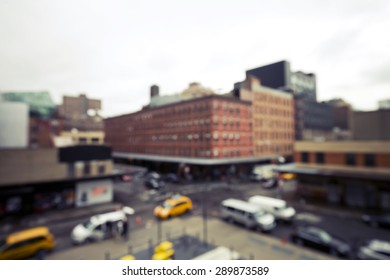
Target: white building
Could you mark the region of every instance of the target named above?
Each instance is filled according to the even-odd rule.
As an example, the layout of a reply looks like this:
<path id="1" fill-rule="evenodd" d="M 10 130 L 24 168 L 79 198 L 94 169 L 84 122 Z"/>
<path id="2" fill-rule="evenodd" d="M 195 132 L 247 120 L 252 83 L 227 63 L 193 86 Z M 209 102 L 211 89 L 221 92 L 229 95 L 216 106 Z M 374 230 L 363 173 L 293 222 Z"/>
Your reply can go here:
<path id="1" fill-rule="evenodd" d="M 387 100 L 383 100 L 379 101 L 379 109 L 390 109 L 390 99 L 385 99 Z"/>
<path id="2" fill-rule="evenodd" d="M 29 120 L 28 116 L 29 112 L 29 108 L 27 104 L 14 102 L 0 102 L 0 142 L 0 148 L 24 148 L 28 146 L 28 142 Z"/>

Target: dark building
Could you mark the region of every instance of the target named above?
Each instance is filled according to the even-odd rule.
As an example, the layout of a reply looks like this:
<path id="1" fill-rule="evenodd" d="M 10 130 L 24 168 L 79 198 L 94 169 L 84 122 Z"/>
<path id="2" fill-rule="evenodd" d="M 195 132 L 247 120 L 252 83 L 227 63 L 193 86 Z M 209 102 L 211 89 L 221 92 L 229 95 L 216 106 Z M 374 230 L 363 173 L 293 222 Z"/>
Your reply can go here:
<path id="1" fill-rule="evenodd" d="M 390 140 L 390 109 L 381 109 L 376 111 L 362 112 L 353 112 L 352 121 L 352 136 L 354 140 Z"/>
<path id="2" fill-rule="evenodd" d="M 332 139 L 331 135 L 334 127 L 333 108 L 331 105 L 325 103 L 321 103 L 302 97 L 295 96 L 295 112 L 296 140 L 315 140 L 313 139 L 320 140 Z"/>
<path id="3" fill-rule="evenodd" d="M 312 100 L 316 100 L 316 76 L 312 73 L 305 73 L 301 71 L 292 72 L 290 68 L 290 64 L 287 60 L 278 62 L 252 69 L 246 71 L 246 76 L 250 75 L 256 77 L 260 82 L 264 86 L 289 92 L 293 92 L 296 96 L 304 96 Z"/>
<path id="4" fill-rule="evenodd" d="M 281 61 L 246 71 L 246 76 L 250 75 L 256 77 L 260 82 L 264 86 L 276 89 L 291 89 L 291 78 L 290 63 L 287 61 Z"/>

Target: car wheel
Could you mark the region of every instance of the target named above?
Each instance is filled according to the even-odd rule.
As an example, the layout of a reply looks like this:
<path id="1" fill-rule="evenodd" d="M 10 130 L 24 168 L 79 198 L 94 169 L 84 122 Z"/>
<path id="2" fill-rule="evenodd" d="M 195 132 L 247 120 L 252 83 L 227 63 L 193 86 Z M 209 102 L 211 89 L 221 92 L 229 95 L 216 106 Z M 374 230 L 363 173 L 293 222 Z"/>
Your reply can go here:
<path id="1" fill-rule="evenodd" d="M 336 249 L 335 248 L 331 248 L 330 250 L 330 254 L 333 256 L 337 257 L 338 255 L 338 253 Z"/>
<path id="2" fill-rule="evenodd" d="M 264 231 L 262 227 L 261 226 L 257 226 L 256 229 L 256 231 L 261 232 L 263 232 Z"/>
<path id="3" fill-rule="evenodd" d="M 373 227 L 378 227 L 378 222 L 374 221 L 370 221 L 370 225 Z"/>
<path id="4" fill-rule="evenodd" d="M 34 259 L 39 260 L 41 260 L 45 259 L 46 254 L 46 250 L 42 249 L 41 249 L 37 251 L 34 257 Z"/>
<path id="5" fill-rule="evenodd" d="M 93 243 L 94 239 L 90 237 L 89 237 L 85 239 L 84 243 L 86 244 Z"/>

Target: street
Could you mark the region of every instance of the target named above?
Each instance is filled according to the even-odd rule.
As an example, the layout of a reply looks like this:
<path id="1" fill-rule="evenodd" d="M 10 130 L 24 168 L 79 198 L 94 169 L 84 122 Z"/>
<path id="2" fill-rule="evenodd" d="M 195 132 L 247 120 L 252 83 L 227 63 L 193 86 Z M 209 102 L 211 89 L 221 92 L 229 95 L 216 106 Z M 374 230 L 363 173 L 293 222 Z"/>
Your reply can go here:
<path id="1" fill-rule="evenodd" d="M 279 222 L 276 228 L 269 233 L 257 233 L 237 225 L 231 225 L 219 219 L 219 206 L 221 201 L 228 198 L 248 199 L 251 195 L 261 195 L 274 196 L 278 195 L 275 189 L 262 189 L 259 183 L 236 183 L 232 184 L 222 183 L 194 184 L 169 184 L 164 191 L 157 192 L 145 190 L 142 185 L 142 177 L 130 183 L 126 182 L 115 183 L 115 201 L 134 208 L 136 213 L 130 220 L 130 239 L 138 246 L 149 246 L 151 242 L 156 243 L 162 233 L 158 233 L 158 229 L 171 234 L 184 231 L 180 223 L 188 225 L 188 220 L 202 219 L 203 207 L 207 207 L 207 220 L 216 220 L 220 223 L 219 228 L 229 226 L 238 240 L 245 239 L 248 234 L 252 236 L 264 236 L 283 243 L 290 242 L 290 236 L 296 226 L 301 225 L 314 225 L 324 229 L 349 243 L 354 251 L 367 240 L 376 238 L 390 241 L 389 229 L 375 228 L 369 227 L 360 221 L 358 213 L 351 213 L 336 211 L 329 209 L 318 208 L 297 202 L 291 203 L 298 212 L 292 224 Z M 189 196 L 193 202 L 193 211 L 181 217 L 173 218 L 178 227 L 172 228 L 169 224 L 173 221 L 162 221 L 159 225 L 153 214 L 154 207 L 174 193 L 178 193 Z M 57 245 L 56 252 L 65 251 L 74 247 L 70 239 L 70 233 L 73 227 L 86 219 L 76 219 L 58 222 L 48 225 L 56 238 Z M 191 234 L 202 239 L 205 231 L 203 223 L 199 223 Z M 207 232 L 208 236 L 214 236 L 212 242 L 210 237 L 209 242 L 218 243 L 216 232 L 210 227 Z M 132 236 L 147 236 L 148 238 L 138 242 Z M 86 249 L 99 245 L 93 244 L 79 246 Z M 240 244 L 236 239 L 233 244 Z M 351 258 L 357 258 L 354 253 Z M 232 244 L 221 244 L 227 246 Z M 286 258 L 281 255 L 281 259 Z M 155 227 L 154 231 L 150 230 Z"/>

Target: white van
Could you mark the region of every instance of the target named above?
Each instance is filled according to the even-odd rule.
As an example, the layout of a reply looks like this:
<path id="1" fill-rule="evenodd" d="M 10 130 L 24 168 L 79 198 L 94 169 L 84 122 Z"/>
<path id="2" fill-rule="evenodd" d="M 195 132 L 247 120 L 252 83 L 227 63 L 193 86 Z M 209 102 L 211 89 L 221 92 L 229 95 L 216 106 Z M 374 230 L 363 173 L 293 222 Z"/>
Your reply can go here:
<path id="1" fill-rule="evenodd" d="M 111 236 L 114 230 L 118 230 L 120 227 L 123 231 L 123 228 L 127 222 L 127 216 L 125 215 L 130 215 L 134 214 L 134 210 L 129 207 L 124 207 L 115 211 L 103 214 L 95 215 L 90 218 L 85 222 L 74 227 L 71 233 L 71 238 L 74 244 L 81 244 L 89 241 L 93 241 L 102 240 Z"/>
<path id="2" fill-rule="evenodd" d="M 276 219 L 282 220 L 285 221 L 292 221 L 296 213 L 295 209 L 289 206 L 288 205 L 286 201 L 279 199 L 263 196 L 257 195 L 249 198 L 248 201 L 250 203 L 256 205 L 260 207 L 264 210 L 274 215 Z"/>
<path id="3" fill-rule="evenodd" d="M 228 199 L 221 202 L 221 218 L 231 222 L 236 222 L 242 224 L 248 228 L 252 228 L 257 229 L 264 231 L 269 231 L 273 229 L 276 225 L 275 221 L 274 216 L 268 213 L 257 206 L 248 202 L 236 199 Z"/>

